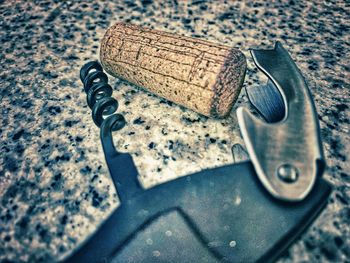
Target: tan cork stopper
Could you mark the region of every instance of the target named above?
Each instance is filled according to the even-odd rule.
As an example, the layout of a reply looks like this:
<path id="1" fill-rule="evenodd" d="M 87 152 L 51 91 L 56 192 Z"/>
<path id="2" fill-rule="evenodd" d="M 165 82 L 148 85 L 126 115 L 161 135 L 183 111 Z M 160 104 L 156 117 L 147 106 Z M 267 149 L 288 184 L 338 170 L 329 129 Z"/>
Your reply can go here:
<path id="1" fill-rule="evenodd" d="M 100 57 L 103 67 L 109 74 L 128 81 L 168 100 L 210 117 L 223 117 L 229 113 L 240 92 L 244 79 L 246 68 L 246 59 L 242 52 L 236 49 L 202 40 L 168 33 L 128 24 L 117 23 L 108 29 L 101 43 Z"/>

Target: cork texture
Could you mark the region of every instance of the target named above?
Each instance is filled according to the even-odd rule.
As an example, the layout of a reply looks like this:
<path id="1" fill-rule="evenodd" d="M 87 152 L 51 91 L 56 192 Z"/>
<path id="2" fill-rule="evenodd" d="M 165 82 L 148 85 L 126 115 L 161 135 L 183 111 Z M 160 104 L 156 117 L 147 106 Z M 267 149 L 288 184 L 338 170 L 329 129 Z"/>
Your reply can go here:
<path id="1" fill-rule="evenodd" d="M 100 57 L 105 70 L 111 75 L 128 81 L 168 100 L 176 103 L 209 117 L 224 117 L 231 109 L 232 105 L 238 97 L 244 78 L 246 67 L 245 56 L 238 50 L 222 45 L 198 39 L 181 36 L 128 24 L 117 23 L 108 29 L 101 43 Z"/>

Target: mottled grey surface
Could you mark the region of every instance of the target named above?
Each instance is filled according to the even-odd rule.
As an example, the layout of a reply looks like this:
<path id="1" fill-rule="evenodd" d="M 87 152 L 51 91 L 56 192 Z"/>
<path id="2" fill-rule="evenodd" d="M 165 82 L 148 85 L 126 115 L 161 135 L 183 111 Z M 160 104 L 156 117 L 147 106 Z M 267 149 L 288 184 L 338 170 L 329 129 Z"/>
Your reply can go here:
<path id="1" fill-rule="evenodd" d="M 350 262 L 350 165 L 349 104 L 350 4 L 343 1 L 294 1 L 275 3 L 268 1 L 166 1 L 141 0 L 110 3 L 59 1 L 0 1 L 0 59 L 2 69 L 0 75 L 1 124 L 0 129 L 0 261 L 5 262 L 52 262 L 69 253 L 90 234 L 118 206 L 118 199 L 107 170 L 99 139 L 99 130 L 93 123 L 79 77 L 79 69 L 87 60 L 98 59 L 99 42 L 108 26 L 118 21 L 128 22 L 226 44 L 240 48 L 248 58 L 248 69 L 245 86 L 257 85 L 263 81 L 252 64 L 248 49 L 254 47 L 271 48 L 275 40 L 280 40 L 290 53 L 304 74 L 316 101 L 328 167 L 326 178 L 333 183 L 335 189 L 325 210 L 314 223 L 283 257 L 280 262 Z M 115 89 L 113 95 L 120 101 L 120 109 L 128 123 L 123 130 L 114 134 L 115 142 L 119 149 L 131 152 L 140 172 L 140 179 L 146 188 L 191 172 L 232 162 L 231 145 L 241 141 L 234 109 L 247 102 L 244 90 L 230 115 L 226 120 L 211 120 L 153 96 L 128 84 L 109 78 Z"/>

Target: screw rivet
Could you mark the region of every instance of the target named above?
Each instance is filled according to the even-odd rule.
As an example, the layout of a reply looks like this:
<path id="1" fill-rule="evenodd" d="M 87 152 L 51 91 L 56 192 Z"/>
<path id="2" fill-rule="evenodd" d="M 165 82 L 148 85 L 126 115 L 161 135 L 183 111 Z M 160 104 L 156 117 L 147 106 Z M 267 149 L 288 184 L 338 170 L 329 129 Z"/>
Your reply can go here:
<path id="1" fill-rule="evenodd" d="M 298 178 L 298 169 L 294 166 L 290 164 L 286 163 L 288 164 L 284 164 L 278 167 L 277 172 L 278 177 L 283 181 L 287 183 L 294 183 Z"/>

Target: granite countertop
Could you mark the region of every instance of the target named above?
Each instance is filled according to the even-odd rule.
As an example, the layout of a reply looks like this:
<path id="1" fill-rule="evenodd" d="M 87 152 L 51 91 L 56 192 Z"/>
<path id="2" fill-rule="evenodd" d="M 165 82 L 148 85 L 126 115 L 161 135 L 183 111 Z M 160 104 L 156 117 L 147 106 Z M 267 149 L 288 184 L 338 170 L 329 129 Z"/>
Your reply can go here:
<path id="1" fill-rule="evenodd" d="M 284 262 L 316 262 L 337 261 L 350 262 L 350 163 L 349 102 L 350 4 L 343 1 L 286 1 L 271 3 L 267 1 L 160 1 L 144 0 L 109 3 L 67 1 L 0 1 L 1 48 L 0 59 L 2 68 L 0 79 L 1 122 L 0 131 L 0 262 L 50 262 L 61 259 L 87 238 L 118 205 L 118 198 L 109 175 L 99 139 L 99 130 L 93 123 L 79 77 L 80 67 L 88 61 L 98 59 L 100 40 L 108 27 L 118 20 L 234 46 L 243 51 L 248 60 L 248 70 L 244 86 L 263 84 L 262 79 L 253 65 L 248 49 L 254 47 L 267 48 L 273 46 L 274 41 L 280 40 L 296 62 L 306 78 L 317 106 L 328 167 L 325 177 L 334 185 L 334 191 L 326 208 L 314 223 L 279 261 Z M 138 168 L 142 184 L 147 187 L 199 170 L 232 163 L 231 147 L 236 142 L 242 143 L 234 109 L 241 105 L 247 105 L 247 97 L 243 89 L 229 117 L 222 120 L 209 119 L 152 95 L 131 85 L 110 77 L 110 82 L 114 89 L 113 95 L 120 103 L 119 111 L 127 120 L 126 128 L 113 134 L 118 149 L 131 153 Z"/>

